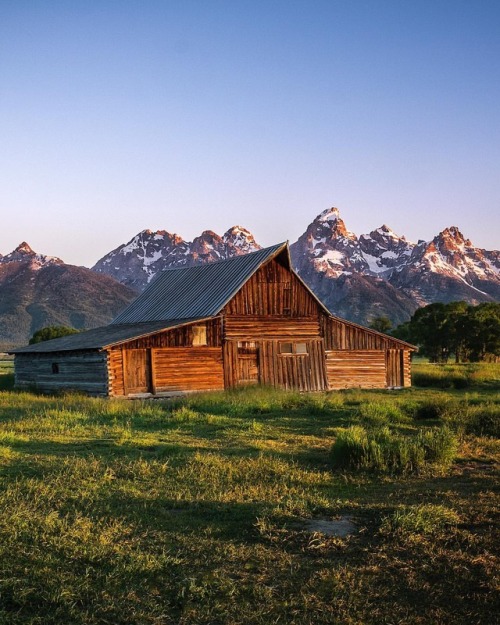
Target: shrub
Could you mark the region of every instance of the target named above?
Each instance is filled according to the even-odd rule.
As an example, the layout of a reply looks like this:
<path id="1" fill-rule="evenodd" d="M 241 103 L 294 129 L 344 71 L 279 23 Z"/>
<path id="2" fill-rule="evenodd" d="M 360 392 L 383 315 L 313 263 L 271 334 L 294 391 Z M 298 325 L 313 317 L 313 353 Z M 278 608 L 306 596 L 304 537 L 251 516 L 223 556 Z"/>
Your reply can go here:
<path id="1" fill-rule="evenodd" d="M 448 399 L 439 397 L 437 398 L 430 399 L 415 405 L 414 409 L 413 418 L 420 420 L 437 420 L 441 418 L 452 410 L 453 410 L 453 403 Z"/>
<path id="2" fill-rule="evenodd" d="M 334 468 L 368 469 L 396 474 L 408 474 L 421 472 L 427 468 L 443 469 L 449 467 L 454 458 L 458 446 L 458 442 L 453 432 L 447 427 L 429 429 L 409 436 L 393 433 L 386 427 L 371 432 L 360 426 L 353 426 L 340 430 L 330 452 Z"/>

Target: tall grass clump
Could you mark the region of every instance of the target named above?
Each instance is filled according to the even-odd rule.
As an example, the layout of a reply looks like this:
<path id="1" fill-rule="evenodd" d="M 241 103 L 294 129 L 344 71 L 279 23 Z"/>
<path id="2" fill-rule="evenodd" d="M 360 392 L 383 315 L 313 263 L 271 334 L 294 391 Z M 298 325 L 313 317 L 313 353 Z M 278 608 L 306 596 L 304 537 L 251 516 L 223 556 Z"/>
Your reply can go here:
<path id="1" fill-rule="evenodd" d="M 385 534 L 393 533 L 431 535 L 446 528 L 448 526 L 456 526 L 460 521 L 459 515 L 453 510 L 442 505 L 430 504 L 423 504 L 419 505 L 402 506 L 395 510 L 393 514 L 384 518 L 381 525 L 381 532 Z"/>
<path id="2" fill-rule="evenodd" d="M 444 416 L 444 420 L 446 424 L 461 435 L 471 435 L 485 437 L 500 438 L 500 404 L 492 402 L 483 403 L 478 405 L 472 405 L 467 402 L 463 402 L 456 405 L 453 410 L 449 410 Z"/>
<path id="3" fill-rule="evenodd" d="M 358 469 L 371 470 L 396 474 L 406 474 L 419 473 L 429 469 L 442 470 L 448 468 L 454 459 L 458 445 L 457 437 L 448 427 L 435 428 L 419 432 L 417 435 L 405 435 L 392 432 L 386 427 L 371 432 L 360 426 L 352 426 L 339 431 L 331 450 L 332 463 L 335 468 Z"/>
<path id="4" fill-rule="evenodd" d="M 393 401 L 370 401 L 361 403 L 358 410 L 358 417 L 362 422 L 372 426 L 379 426 L 388 425 L 391 423 L 404 423 L 408 421 L 408 417 L 397 403 Z"/>

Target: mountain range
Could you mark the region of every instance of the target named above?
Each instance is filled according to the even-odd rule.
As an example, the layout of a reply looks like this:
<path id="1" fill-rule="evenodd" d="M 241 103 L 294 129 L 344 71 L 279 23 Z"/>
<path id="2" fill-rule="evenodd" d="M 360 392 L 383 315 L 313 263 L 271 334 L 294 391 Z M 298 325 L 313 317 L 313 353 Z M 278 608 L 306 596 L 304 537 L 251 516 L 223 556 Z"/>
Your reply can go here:
<path id="1" fill-rule="evenodd" d="M 436 301 L 464 300 L 474 304 L 500 300 L 500 251 L 489 251 L 476 247 L 454 226 L 444 230 L 430 241 L 411 242 L 395 233 L 386 224 L 360 237 L 348 230 L 337 208 L 329 208 L 317 216 L 290 247 L 293 264 L 298 273 L 336 315 L 367 325 L 376 316 L 387 315 L 395 325 L 407 320 L 418 307 Z M 250 231 L 235 225 L 221 236 L 207 229 L 191 242 L 164 230 L 143 230 L 126 243 L 109 252 L 90 269 L 68 265 L 58 258 L 37 254 L 24 242 L 8 256 L 0 256 L 0 346 L 25 344 L 34 331 L 46 325 L 69 325 L 79 329 L 104 325 L 142 291 L 158 272 L 166 269 L 216 261 L 251 252 L 261 248 Z"/>

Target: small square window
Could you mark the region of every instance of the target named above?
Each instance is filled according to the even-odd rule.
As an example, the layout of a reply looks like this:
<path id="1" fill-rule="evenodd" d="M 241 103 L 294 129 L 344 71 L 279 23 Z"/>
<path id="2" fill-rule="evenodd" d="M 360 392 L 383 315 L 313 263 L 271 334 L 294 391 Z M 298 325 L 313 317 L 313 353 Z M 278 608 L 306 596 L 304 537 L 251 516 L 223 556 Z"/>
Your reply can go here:
<path id="1" fill-rule="evenodd" d="M 198 326 L 193 326 L 193 339 L 192 346 L 207 346 L 207 334 L 205 325 L 200 325 Z"/>
<path id="2" fill-rule="evenodd" d="M 280 343 L 279 346 L 279 352 L 282 354 L 292 354 L 293 352 L 293 345 L 294 344 L 286 342 L 288 343 Z"/>
<path id="3" fill-rule="evenodd" d="M 295 353 L 298 354 L 306 354 L 308 353 L 307 348 L 307 344 L 305 343 L 296 343 L 295 346 Z"/>

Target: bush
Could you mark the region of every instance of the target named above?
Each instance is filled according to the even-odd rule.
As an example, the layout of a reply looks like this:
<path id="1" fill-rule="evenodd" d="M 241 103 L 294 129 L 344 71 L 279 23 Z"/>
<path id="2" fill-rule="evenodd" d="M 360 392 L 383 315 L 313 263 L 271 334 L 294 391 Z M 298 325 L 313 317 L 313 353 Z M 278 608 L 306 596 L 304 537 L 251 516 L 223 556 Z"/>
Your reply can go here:
<path id="1" fill-rule="evenodd" d="M 438 397 L 416 404 L 414 408 L 413 417 L 418 420 L 436 420 L 440 419 L 454 409 L 454 402 L 451 402 L 446 398 Z"/>
<path id="2" fill-rule="evenodd" d="M 360 426 L 353 426 L 340 430 L 331 451 L 332 465 L 337 468 L 360 469 L 368 469 L 396 474 L 406 474 L 419 473 L 428 468 L 443 469 L 448 468 L 454 459 L 458 445 L 457 439 L 453 432 L 447 427 L 435 428 L 419 432 L 416 436 L 409 436 L 393 433 L 386 427 L 370 432 Z"/>

